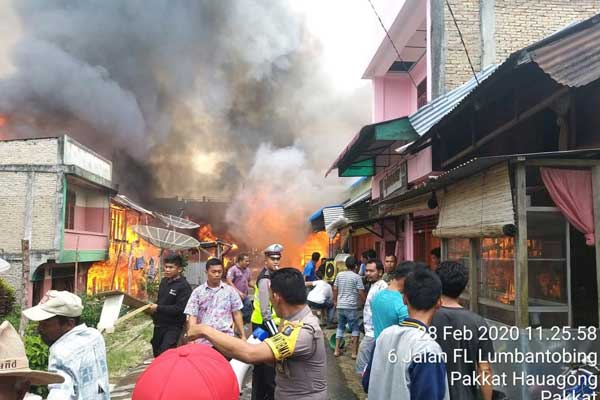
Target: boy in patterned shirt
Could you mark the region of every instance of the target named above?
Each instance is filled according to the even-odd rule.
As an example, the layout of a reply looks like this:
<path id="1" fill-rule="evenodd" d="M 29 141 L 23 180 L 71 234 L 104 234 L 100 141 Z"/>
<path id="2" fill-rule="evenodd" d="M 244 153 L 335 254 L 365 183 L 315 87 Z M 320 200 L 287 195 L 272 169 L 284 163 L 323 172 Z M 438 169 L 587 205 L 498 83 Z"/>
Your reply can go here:
<path id="1" fill-rule="evenodd" d="M 207 278 L 207 282 L 193 290 L 186 307 L 184 313 L 189 316 L 188 323 L 188 329 L 193 326 L 199 324 L 204 324 L 210 326 L 219 331 L 234 337 L 234 331 L 232 326 L 234 326 L 241 338 L 245 340 L 246 338 L 243 328 L 242 312 L 243 304 L 237 292 L 230 286 L 222 281 L 223 269 L 223 264 L 219 259 L 213 258 L 208 260 L 206 264 Z M 210 344 L 207 340 L 200 338 L 195 343 Z"/>

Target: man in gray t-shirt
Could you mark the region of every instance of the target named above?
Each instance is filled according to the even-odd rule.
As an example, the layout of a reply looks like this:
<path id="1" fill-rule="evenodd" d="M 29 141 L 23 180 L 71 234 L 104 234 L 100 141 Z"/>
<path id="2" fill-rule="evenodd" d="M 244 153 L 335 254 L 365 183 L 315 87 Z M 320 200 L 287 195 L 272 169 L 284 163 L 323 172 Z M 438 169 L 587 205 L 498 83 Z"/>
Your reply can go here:
<path id="1" fill-rule="evenodd" d="M 338 309 L 338 324 L 336 334 L 336 346 L 334 354 L 336 357 L 340 355 L 340 344 L 344 334 L 346 324 L 350 325 L 352 332 L 352 359 L 356 359 L 358 348 L 358 340 L 360 335 L 358 313 L 359 303 L 364 305 L 366 295 L 362 279 L 356 272 L 357 260 L 350 255 L 346 260 L 347 271 L 343 271 L 336 276 L 333 287 L 334 306 Z"/>

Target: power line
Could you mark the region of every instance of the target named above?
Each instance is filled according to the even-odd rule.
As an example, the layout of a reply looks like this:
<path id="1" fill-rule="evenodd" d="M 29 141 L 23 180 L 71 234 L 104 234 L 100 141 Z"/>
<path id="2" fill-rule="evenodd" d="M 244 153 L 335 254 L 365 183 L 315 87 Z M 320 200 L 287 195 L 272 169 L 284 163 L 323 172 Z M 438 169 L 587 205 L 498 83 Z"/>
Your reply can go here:
<path id="1" fill-rule="evenodd" d="M 456 28 L 458 32 L 463 48 L 466 54 L 467 59 L 473 75 L 478 86 L 480 83 L 475 71 L 465 43 L 463 37 L 462 33 L 459 27 L 456 19 L 450 4 L 448 0 L 446 0 L 446 3 L 453 20 Z"/>
<path id="2" fill-rule="evenodd" d="M 395 51 L 400 62 L 404 62 L 402 58 L 398 49 L 392 39 L 381 18 L 378 13 L 371 0 L 367 0 L 371 6 L 375 14 L 378 19 L 381 26 L 386 34 L 387 37 Z M 417 85 L 409 71 L 407 71 L 407 73 L 414 87 L 417 88 Z"/>

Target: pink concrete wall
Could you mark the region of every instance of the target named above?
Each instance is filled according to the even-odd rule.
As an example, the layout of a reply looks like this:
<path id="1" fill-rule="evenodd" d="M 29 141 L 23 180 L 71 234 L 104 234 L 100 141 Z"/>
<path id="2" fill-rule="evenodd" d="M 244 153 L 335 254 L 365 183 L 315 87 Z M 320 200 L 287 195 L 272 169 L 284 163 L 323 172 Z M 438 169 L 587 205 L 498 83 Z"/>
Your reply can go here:
<path id="1" fill-rule="evenodd" d="M 399 75 L 394 76 L 388 76 L 373 79 L 374 100 L 373 109 L 373 121 L 374 123 L 406 116 L 411 113 L 411 90 L 412 84 L 407 76 Z"/>
<path id="2" fill-rule="evenodd" d="M 383 178 L 385 176 L 384 171 L 380 171 L 379 173 L 375 175 L 372 179 L 371 194 L 372 199 L 379 199 L 380 197 L 380 182 Z"/>
<path id="3" fill-rule="evenodd" d="M 414 183 L 420 180 L 425 178 L 431 174 L 432 170 L 432 154 L 431 147 L 427 147 L 416 154 L 411 158 L 407 161 L 408 179 L 408 183 Z"/>
<path id="4" fill-rule="evenodd" d="M 412 219 L 407 216 L 405 218 L 404 251 L 406 261 L 407 260 L 413 260 L 414 256 L 413 239 L 413 224 Z"/>
<path id="5" fill-rule="evenodd" d="M 109 212 L 108 208 L 88 207 L 76 206 L 75 209 L 74 230 L 79 231 L 103 233 L 108 233 L 108 220 Z"/>
<path id="6" fill-rule="evenodd" d="M 44 267 L 44 278 L 42 288 L 42 297 L 48 291 L 52 289 L 52 278 L 50 268 Z"/>
<path id="7" fill-rule="evenodd" d="M 424 57 L 411 69 L 411 75 L 416 85 L 419 85 L 428 75 L 427 59 Z M 411 105 L 410 103 L 411 110 L 411 114 L 418 110 L 417 105 L 417 88 L 411 83 L 410 89 L 411 95 Z M 429 81 L 427 84 L 429 85 Z"/>
<path id="8" fill-rule="evenodd" d="M 417 90 L 416 86 L 427 76 L 427 61 L 425 56 L 411 70 L 410 77 L 406 74 L 389 74 L 383 77 L 373 78 L 373 123 L 397 118 L 407 116 L 417 111 Z"/>
<path id="9" fill-rule="evenodd" d="M 108 234 L 89 232 L 85 232 L 70 230 L 65 230 L 64 239 L 64 250 L 76 250 L 77 248 L 80 250 L 106 250 L 108 247 Z M 79 243 L 77 243 L 78 237 L 79 239 Z"/>

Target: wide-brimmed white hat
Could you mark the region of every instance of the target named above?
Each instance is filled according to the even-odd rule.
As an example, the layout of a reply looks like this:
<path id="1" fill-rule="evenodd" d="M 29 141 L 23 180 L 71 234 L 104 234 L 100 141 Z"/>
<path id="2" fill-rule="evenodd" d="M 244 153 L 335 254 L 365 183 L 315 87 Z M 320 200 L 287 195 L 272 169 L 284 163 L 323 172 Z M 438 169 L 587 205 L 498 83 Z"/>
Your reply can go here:
<path id="1" fill-rule="evenodd" d="M 42 321 L 56 316 L 77 317 L 81 316 L 83 308 L 82 302 L 79 296 L 67 291 L 63 291 L 49 290 L 39 304 L 34 307 L 24 310 L 23 313 L 28 319 L 35 321 Z"/>
<path id="2" fill-rule="evenodd" d="M 23 342 L 13 326 L 8 321 L 4 321 L 0 326 L 0 377 L 12 376 L 26 378 L 32 385 L 45 385 L 64 382 L 64 378 L 59 374 L 40 371 L 30 369 Z"/>

